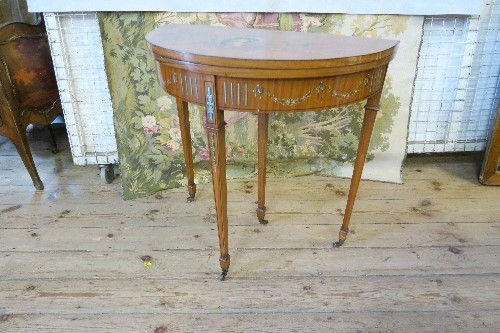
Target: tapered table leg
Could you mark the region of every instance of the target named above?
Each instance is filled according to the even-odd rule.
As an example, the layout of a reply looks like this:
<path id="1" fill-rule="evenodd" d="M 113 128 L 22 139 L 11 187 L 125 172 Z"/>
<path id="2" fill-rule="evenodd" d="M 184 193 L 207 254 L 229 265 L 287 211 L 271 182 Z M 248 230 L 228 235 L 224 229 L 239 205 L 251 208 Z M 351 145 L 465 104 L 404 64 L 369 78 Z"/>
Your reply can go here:
<path id="1" fill-rule="evenodd" d="M 204 127 L 207 131 L 211 165 L 213 188 L 216 211 L 216 216 L 218 232 L 220 252 L 220 256 L 219 260 L 222 271 L 221 280 L 225 280 L 230 264 L 230 257 L 228 249 L 228 228 L 227 205 L 226 161 L 225 138 L 225 132 L 224 111 L 216 108 L 216 100 L 213 82 L 205 82 L 206 104 L 206 110 Z"/>
<path id="2" fill-rule="evenodd" d="M 193 201 L 196 193 L 196 185 L 194 181 L 193 159 L 192 154 L 192 148 L 190 130 L 188 103 L 179 98 L 176 98 L 179 121 L 179 125 L 180 129 L 183 148 L 186 170 L 187 177 L 188 181 L 188 189 L 189 197 L 187 198 L 188 202 Z"/>
<path id="3" fill-rule="evenodd" d="M 265 202 L 266 178 L 266 170 L 267 148 L 268 129 L 268 125 L 269 113 L 259 113 L 258 116 L 258 207 L 256 211 L 258 219 L 261 224 L 267 224 L 268 221 L 264 219 L 266 211 Z"/>
<path id="4" fill-rule="evenodd" d="M 339 233 L 339 241 L 333 243 L 334 248 L 342 245 L 347 237 L 348 227 L 352 213 L 353 208 L 363 169 L 366 158 L 369 145 L 377 113 L 380 109 L 379 105 L 381 96 L 381 90 L 378 94 L 369 98 L 365 106 L 365 110 L 363 122 L 360 135 L 356 157 L 346 207 L 344 214 L 342 226 Z"/>

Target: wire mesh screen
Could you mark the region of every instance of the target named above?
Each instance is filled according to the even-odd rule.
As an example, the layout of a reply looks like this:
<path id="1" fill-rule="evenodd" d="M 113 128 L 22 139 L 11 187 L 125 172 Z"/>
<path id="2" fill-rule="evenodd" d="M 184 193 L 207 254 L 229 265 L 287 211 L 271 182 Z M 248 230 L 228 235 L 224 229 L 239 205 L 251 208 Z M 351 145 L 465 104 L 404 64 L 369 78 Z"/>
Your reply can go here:
<path id="1" fill-rule="evenodd" d="M 74 162 L 79 165 L 94 164 L 113 164 L 118 162 L 117 149 L 113 123 L 113 114 L 110 94 L 108 89 L 100 31 L 96 13 L 44 13 L 45 21 L 64 112 L 66 126 Z"/>
<path id="2" fill-rule="evenodd" d="M 408 149 L 409 153 L 436 152 L 474 151 L 484 150 L 499 94 L 500 52 L 500 0 L 489 0 L 482 15 L 478 17 L 427 17 L 424 21 L 422 42 L 418 64 L 409 126 Z"/>
<path id="3" fill-rule="evenodd" d="M 412 105 L 408 139 L 408 153 L 431 152 L 473 151 L 484 149 L 499 93 L 500 53 L 500 0 L 487 0 L 483 14 L 479 17 L 425 17 L 422 42 L 419 58 Z M 101 164 L 116 163 L 118 159 L 113 123 L 111 99 L 108 88 L 99 26 L 96 13 L 44 13 L 63 105 L 73 158 L 76 164 Z"/>

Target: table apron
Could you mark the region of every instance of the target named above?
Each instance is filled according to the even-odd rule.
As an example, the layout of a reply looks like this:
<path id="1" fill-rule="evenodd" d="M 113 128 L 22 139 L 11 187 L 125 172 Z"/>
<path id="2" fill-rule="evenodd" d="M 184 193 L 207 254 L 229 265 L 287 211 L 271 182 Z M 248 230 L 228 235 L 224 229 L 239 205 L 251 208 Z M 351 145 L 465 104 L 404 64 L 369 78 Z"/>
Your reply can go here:
<path id="1" fill-rule="evenodd" d="M 381 90 L 384 82 L 387 65 L 358 72 L 346 74 L 313 78 L 276 79 L 240 78 L 216 75 L 214 92 L 217 108 L 226 110 L 282 112 L 315 110 L 351 104 L 357 101 L 366 99 Z M 168 93 L 189 102 L 201 105 L 205 105 L 205 81 L 212 81 L 214 77 L 183 69 L 172 67 L 157 61 L 159 78 L 162 88 Z"/>

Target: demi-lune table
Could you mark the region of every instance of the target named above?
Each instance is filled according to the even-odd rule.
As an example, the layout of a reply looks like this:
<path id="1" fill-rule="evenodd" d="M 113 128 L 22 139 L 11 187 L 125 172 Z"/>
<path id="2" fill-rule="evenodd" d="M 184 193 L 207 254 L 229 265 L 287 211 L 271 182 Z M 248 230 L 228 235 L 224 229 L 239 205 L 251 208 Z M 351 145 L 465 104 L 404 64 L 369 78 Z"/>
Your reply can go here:
<path id="1" fill-rule="evenodd" d="M 207 133 L 208 138 L 220 252 L 221 279 L 225 279 L 229 267 L 226 166 L 224 109 L 258 113 L 258 190 L 257 217 L 261 223 L 268 223 L 265 219 L 266 146 L 269 112 L 293 112 L 323 109 L 351 104 L 366 99 L 365 112 L 346 207 L 338 240 L 333 246 L 341 246 L 347 237 L 349 223 L 381 97 L 387 66 L 396 53 L 398 41 L 314 33 L 290 32 L 195 25 L 168 25 L 154 30 L 147 34 L 146 39 L 156 62 L 159 81 L 165 91 L 176 98 L 188 183 L 189 201 L 194 200 L 196 189 L 194 179 L 188 103 L 196 103 L 205 107 L 203 125 Z"/>

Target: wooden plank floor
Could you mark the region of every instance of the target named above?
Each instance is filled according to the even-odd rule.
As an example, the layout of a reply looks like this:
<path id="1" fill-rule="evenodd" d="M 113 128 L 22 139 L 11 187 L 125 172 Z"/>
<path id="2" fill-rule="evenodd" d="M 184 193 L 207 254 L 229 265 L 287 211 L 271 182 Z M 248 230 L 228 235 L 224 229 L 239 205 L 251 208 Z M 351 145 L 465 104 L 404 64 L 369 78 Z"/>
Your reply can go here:
<path id="1" fill-rule="evenodd" d="M 268 225 L 260 225 L 255 216 L 256 180 L 229 180 L 230 251 L 232 262 L 227 282 L 218 281 L 218 246 L 211 186 L 200 184 L 195 202 L 187 203 L 185 189 L 168 190 L 142 199 L 126 201 L 122 200 L 120 178 L 110 185 L 101 183 L 97 166 L 73 166 L 67 141 L 59 129 L 59 140 L 62 151 L 52 156 L 47 141 L 32 141 L 35 159 L 45 186 L 45 191 L 36 191 L 11 143 L 0 136 L 0 332 L 144 332 L 155 333 L 178 332 L 500 332 L 500 188 L 481 186 L 477 180 L 481 155 L 433 157 L 409 157 L 403 170 L 405 185 L 362 181 L 351 223 L 352 227 L 344 248 L 333 249 L 330 244 L 336 239 L 349 185 L 349 180 L 314 177 L 268 180 Z M 36 132 L 31 136 L 40 138 L 44 132 Z"/>

